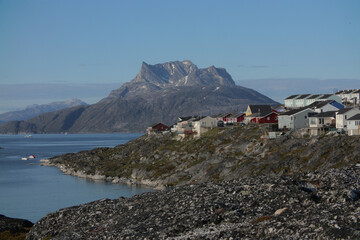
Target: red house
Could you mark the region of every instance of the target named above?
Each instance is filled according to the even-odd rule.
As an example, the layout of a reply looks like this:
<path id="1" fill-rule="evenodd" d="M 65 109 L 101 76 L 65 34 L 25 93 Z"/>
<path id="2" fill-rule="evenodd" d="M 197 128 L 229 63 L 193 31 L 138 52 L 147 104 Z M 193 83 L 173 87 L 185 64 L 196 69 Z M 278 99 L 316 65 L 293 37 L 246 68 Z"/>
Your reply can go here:
<path id="1" fill-rule="evenodd" d="M 253 123 L 263 124 L 264 123 L 278 123 L 278 117 L 277 119 L 278 114 L 276 110 L 272 109 L 270 105 L 249 105 L 246 112 L 246 117 L 248 122 Z"/>
<path id="2" fill-rule="evenodd" d="M 222 120 L 226 123 L 237 123 L 242 122 L 245 118 L 245 113 L 238 113 L 236 114 L 229 114 L 228 116 L 224 117 L 224 120 Z"/>
<path id="3" fill-rule="evenodd" d="M 166 125 L 162 123 L 159 123 L 155 124 L 147 128 L 147 130 L 146 130 L 148 134 L 155 133 L 160 133 L 168 130 L 169 127 Z"/>

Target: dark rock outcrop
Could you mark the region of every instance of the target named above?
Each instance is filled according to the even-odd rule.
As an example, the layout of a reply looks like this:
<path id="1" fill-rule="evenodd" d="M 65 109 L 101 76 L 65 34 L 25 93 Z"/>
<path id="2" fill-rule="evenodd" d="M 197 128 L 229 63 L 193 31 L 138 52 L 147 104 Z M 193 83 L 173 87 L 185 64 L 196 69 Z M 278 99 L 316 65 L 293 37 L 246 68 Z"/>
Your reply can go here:
<path id="1" fill-rule="evenodd" d="M 67 132 L 71 133 L 108 132 L 126 132 L 143 131 L 149 126 L 156 122 L 163 122 L 168 125 L 173 124 L 179 116 L 188 115 L 211 115 L 219 113 L 245 110 L 247 104 L 268 104 L 273 105 L 278 104 L 269 98 L 253 90 L 236 85 L 225 69 L 212 66 L 201 70 L 189 61 L 175 61 L 162 64 L 151 65 L 143 63 L 139 73 L 135 78 L 118 89 L 111 92 L 109 96 L 90 106 L 73 108 L 44 114 L 25 121 L 11 122 L 0 125 L 0 133 L 54 133 Z"/>
<path id="2" fill-rule="evenodd" d="M 25 235 L 30 229 L 33 225 L 33 223 L 27 220 L 14 218 L 10 218 L 0 214 L 0 239 L 12 239 L 10 238 L 19 239 L 25 239 Z"/>
<path id="3" fill-rule="evenodd" d="M 90 203 L 60 210 L 54 213 L 49 214 L 34 225 L 27 237 L 28 240 L 49 238 L 54 239 L 228 239 L 360 239 L 360 207 L 359 200 L 353 197 L 353 192 L 360 189 L 359 177 L 360 173 L 360 166 L 353 166 L 347 168 L 319 171 L 284 177 L 276 176 L 270 177 L 262 176 L 235 181 L 216 183 L 208 183 L 179 187 L 171 187 L 159 192 L 146 193 L 129 198 L 122 198 L 114 200 L 105 199 Z"/>

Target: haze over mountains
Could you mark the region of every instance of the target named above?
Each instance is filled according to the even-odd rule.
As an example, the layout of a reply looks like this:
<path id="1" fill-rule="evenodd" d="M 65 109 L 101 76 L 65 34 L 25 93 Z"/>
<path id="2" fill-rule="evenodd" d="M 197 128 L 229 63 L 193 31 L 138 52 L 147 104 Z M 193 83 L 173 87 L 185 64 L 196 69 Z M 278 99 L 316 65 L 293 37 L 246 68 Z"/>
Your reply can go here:
<path id="1" fill-rule="evenodd" d="M 39 104 L 30 105 L 24 109 L 22 110 L 8 112 L 0 114 L 0 123 L 2 123 L 17 120 L 26 120 L 34 117 L 43 113 L 54 111 L 66 108 L 68 108 L 81 105 L 86 105 L 88 104 L 78 99 L 69 99 L 71 100 L 54 102 L 48 104 L 44 104 L 38 105 Z"/>
<path id="2" fill-rule="evenodd" d="M 244 111 L 248 104 L 278 104 L 275 101 L 251 89 L 235 85 L 234 81 L 225 69 L 212 66 L 204 69 L 200 69 L 190 61 L 175 61 L 161 64 L 151 65 L 143 63 L 139 72 L 133 80 L 124 84 L 118 89 L 111 92 L 109 96 L 94 104 L 87 106 L 79 106 L 43 114 L 25 121 L 14 121 L 0 125 L 0 133 L 56 133 L 67 132 L 71 133 L 118 132 L 127 132 L 144 131 L 146 127 L 157 122 L 168 124 L 174 123 L 179 116 L 192 115 L 212 115 L 224 112 Z"/>

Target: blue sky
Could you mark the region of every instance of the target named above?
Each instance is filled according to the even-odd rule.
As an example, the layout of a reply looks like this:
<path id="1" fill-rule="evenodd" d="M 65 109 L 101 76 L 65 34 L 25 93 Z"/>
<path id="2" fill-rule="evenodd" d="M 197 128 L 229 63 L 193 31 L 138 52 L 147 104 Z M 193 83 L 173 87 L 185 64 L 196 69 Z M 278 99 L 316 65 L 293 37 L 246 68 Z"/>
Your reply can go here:
<path id="1" fill-rule="evenodd" d="M 140 69 L 142 61 L 153 64 L 177 60 L 190 60 L 200 68 L 213 65 L 226 68 L 239 85 L 250 83 L 256 86 L 257 80 L 272 79 L 283 79 L 290 87 L 292 82 L 301 79 L 314 79 L 326 84 L 325 80 L 344 79 L 353 81 L 351 87 L 360 89 L 360 0 L 319 0 L 315 1 L 271 0 L 229 0 L 225 1 L 201 0 L 166 1 L 162 0 L 103 1 L 85 0 L 0 0 L 0 88 L 13 96 L 11 101 L 0 96 L 0 111 L 18 108 L 23 104 L 30 104 L 61 100 L 62 96 L 54 96 L 49 89 L 49 96 L 39 99 L 21 97 L 21 91 L 26 91 L 28 86 L 34 84 L 54 84 L 77 87 L 92 85 L 98 87 L 98 95 L 89 90 L 89 96 L 79 94 L 84 101 L 95 102 L 109 93 L 109 87 L 118 86 L 133 79 Z M 15 83 L 19 92 L 9 93 Z M 63 100 L 70 98 L 69 94 L 64 93 Z"/>

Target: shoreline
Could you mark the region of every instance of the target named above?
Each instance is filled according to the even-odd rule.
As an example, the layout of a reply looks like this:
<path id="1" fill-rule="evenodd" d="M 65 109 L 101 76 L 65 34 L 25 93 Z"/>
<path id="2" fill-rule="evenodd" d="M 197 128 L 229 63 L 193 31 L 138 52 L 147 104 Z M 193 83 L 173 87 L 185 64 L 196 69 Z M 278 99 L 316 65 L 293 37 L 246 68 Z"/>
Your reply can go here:
<path id="1" fill-rule="evenodd" d="M 51 163 L 50 159 L 41 159 L 40 161 L 40 165 L 43 166 L 52 167 L 56 167 L 64 174 L 86 179 L 90 179 L 94 181 L 97 181 L 110 182 L 113 184 L 117 184 L 136 185 L 143 186 L 147 188 L 151 188 L 153 190 L 161 190 L 165 189 L 165 186 L 156 181 L 144 180 L 139 181 L 139 180 L 131 178 L 119 177 L 106 177 L 105 175 L 95 174 L 96 175 L 90 174 L 86 174 L 86 173 L 82 171 L 78 171 L 71 168 L 67 168 L 64 164 L 57 164 Z"/>

